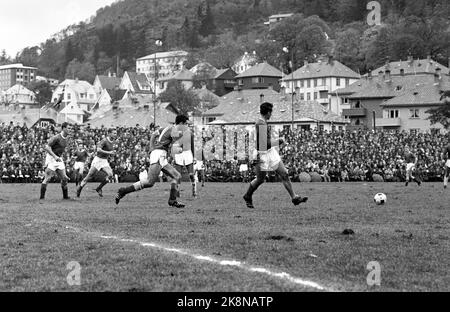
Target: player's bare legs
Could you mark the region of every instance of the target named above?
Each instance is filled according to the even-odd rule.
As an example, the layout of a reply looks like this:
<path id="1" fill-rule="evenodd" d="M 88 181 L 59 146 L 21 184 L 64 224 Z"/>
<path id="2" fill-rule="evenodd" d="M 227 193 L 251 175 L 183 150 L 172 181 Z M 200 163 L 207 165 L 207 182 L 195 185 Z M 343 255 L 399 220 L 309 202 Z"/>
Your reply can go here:
<path id="1" fill-rule="evenodd" d="M 446 189 L 448 184 L 450 173 L 450 168 L 446 166 L 444 170 L 444 189 Z"/>
<path id="2" fill-rule="evenodd" d="M 103 180 L 96 189 L 96 192 L 100 195 L 98 196 L 103 197 L 103 195 L 102 190 L 105 185 L 109 183 L 111 177 L 112 179 L 113 175 L 113 172 L 111 168 L 109 167 L 105 167 L 101 169 L 106 175 Z"/>
<path id="3" fill-rule="evenodd" d="M 41 200 L 45 199 L 45 196 L 48 183 L 51 179 L 55 172 L 47 168 L 46 168 L 44 173 L 45 175 L 43 180 L 41 184 L 40 197 Z"/>
<path id="4" fill-rule="evenodd" d="M 69 179 L 66 174 L 65 170 L 63 170 L 57 169 L 56 172 L 60 178 L 61 182 L 61 186 L 63 195 L 63 199 L 70 199 L 68 195 L 68 183 Z"/>
<path id="5" fill-rule="evenodd" d="M 298 205 L 307 201 L 309 199 L 306 197 L 302 198 L 294 193 L 291 181 L 290 180 L 287 169 L 285 167 L 283 162 L 280 162 L 277 169 L 275 171 L 281 179 L 284 186 L 288 192 L 291 197 L 292 201 L 294 205 Z"/>
<path id="6" fill-rule="evenodd" d="M 89 170 L 88 174 L 83 180 L 77 188 L 77 197 L 79 198 L 81 194 L 82 190 L 91 178 L 96 174 L 97 170 L 95 167 L 91 166 L 90 170 Z"/>
<path id="7" fill-rule="evenodd" d="M 156 182 L 158 181 L 160 172 L 162 171 L 171 178 L 171 188 L 170 192 L 169 205 L 178 208 L 183 208 L 186 206 L 177 202 L 177 189 L 178 181 L 181 176 L 179 172 L 175 170 L 172 166 L 168 165 L 161 169 L 161 164 L 157 163 L 150 166 L 148 174 L 148 179 L 144 182 L 138 182 L 128 187 L 119 189 L 119 190 L 116 196 L 116 204 L 119 204 L 120 200 L 130 193 L 153 187 Z"/>
<path id="8" fill-rule="evenodd" d="M 247 191 L 245 195 L 244 194 L 244 199 L 246 203 L 247 207 L 252 209 L 254 208 L 252 200 L 252 196 L 255 191 L 265 182 L 265 178 L 267 174 L 267 172 L 260 169 L 260 165 L 256 165 L 255 170 L 256 174 L 256 178 L 251 182 Z"/>
<path id="9" fill-rule="evenodd" d="M 192 196 L 195 197 L 197 196 L 197 185 L 194 173 L 194 165 L 192 164 L 188 165 L 186 167 L 188 171 L 190 180 L 192 187 Z"/>

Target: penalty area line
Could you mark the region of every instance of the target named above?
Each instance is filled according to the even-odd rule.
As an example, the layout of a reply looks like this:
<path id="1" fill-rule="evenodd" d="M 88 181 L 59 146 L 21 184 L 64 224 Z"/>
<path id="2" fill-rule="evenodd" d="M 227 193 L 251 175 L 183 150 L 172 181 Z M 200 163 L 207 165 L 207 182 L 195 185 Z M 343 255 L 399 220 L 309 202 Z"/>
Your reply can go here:
<path id="1" fill-rule="evenodd" d="M 199 261 L 215 264 L 221 266 L 234 267 L 252 273 L 257 273 L 297 285 L 311 288 L 322 291 L 332 292 L 336 290 L 323 286 L 315 282 L 296 277 L 284 272 L 276 272 L 260 266 L 253 266 L 241 261 L 230 259 L 221 259 L 217 257 L 197 254 L 185 249 L 181 249 L 168 246 L 158 243 L 142 241 L 133 239 L 123 238 L 113 235 L 101 234 L 84 230 L 73 226 L 50 221 L 34 220 L 38 222 L 56 225 L 63 227 L 67 230 L 69 230 L 79 234 L 83 234 L 95 238 L 107 240 L 112 240 L 118 242 L 136 244 L 142 247 L 156 249 L 164 251 L 164 252 L 176 254 L 189 257 Z"/>

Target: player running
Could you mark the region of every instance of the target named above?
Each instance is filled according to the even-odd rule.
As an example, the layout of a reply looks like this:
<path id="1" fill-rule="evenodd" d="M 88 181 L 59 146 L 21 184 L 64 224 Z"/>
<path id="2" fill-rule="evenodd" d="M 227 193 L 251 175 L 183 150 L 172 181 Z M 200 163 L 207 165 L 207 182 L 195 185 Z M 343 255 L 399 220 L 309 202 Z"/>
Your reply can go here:
<path id="1" fill-rule="evenodd" d="M 75 163 L 73 168 L 74 170 L 76 187 L 80 184 L 81 180 L 82 182 L 85 166 L 85 164 L 89 155 L 89 154 L 86 149 L 81 140 L 79 140 L 78 143 L 77 150 L 72 157 L 75 159 Z"/>
<path id="2" fill-rule="evenodd" d="M 283 139 L 276 140 L 272 140 L 271 130 L 268 124 L 268 122 L 272 116 L 273 104 L 265 102 L 260 107 L 261 118 L 256 123 L 256 137 L 257 153 L 256 158 L 257 162 L 255 167 L 256 173 L 256 179 L 251 182 L 247 192 L 243 197 L 246 203 L 247 207 L 253 209 L 254 207 L 252 199 L 253 194 L 265 181 L 266 176 L 268 171 L 275 171 L 281 179 L 284 186 L 291 197 L 293 205 L 297 205 L 307 202 L 308 198 L 299 196 L 294 193 L 288 173 L 275 147 L 283 143 Z"/>
<path id="3" fill-rule="evenodd" d="M 82 190 L 88 182 L 98 171 L 102 171 L 106 173 L 104 179 L 95 190 L 101 198 L 103 195 L 102 190 L 105 185 L 109 183 L 109 179 L 114 175 L 107 158 L 115 154 L 114 147 L 114 142 L 117 137 L 117 130 L 113 129 L 109 129 L 106 138 L 101 141 L 97 146 L 97 152 L 96 156 L 93 160 L 88 174 L 77 188 L 77 197 L 79 198 L 81 194 Z"/>
<path id="4" fill-rule="evenodd" d="M 181 126 L 183 133 L 182 138 L 177 141 L 182 147 L 183 151 L 179 154 L 174 154 L 175 169 L 181 174 L 183 168 L 187 168 L 186 169 L 189 175 L 190 180 L 192 187 L 192 196 L 197 198 L 197 185 L 194 174 L 194 160 L 193 153 L 194 141 L 194 137 L 190 129 L 186 126 Z M 178 182 L 178 189 L 180 188 L 181 182 L 181 176 Z"/>
<path id="5" fill-rule="evenodd" d="M 448 184 L 450 173 L 450 134 L 448 134 L 448 138 L 449 138 L 447 145 L 444 147 L 442 155 L 442 158 L 445 163 L 444 168 L 444 189 L 446 189 Z"/>
<path id="6" fill-rule="evenodd" d="M 66 169 L 64 161 L 62 158 L 62 156 L 68 144 L 68 138 L 72 131 L 72 125 L 65 122 L 61 127 L 61 133 L 57 135 L 52 137 L 48 142 L 44 149 L 47 153 L 45 163 L 45 176 L 41 185 L 40 194 L 40 198 L 41 200 L 45 199 L 47 185 L 50 180 L 55 173 L 60 177 L 63 196 L 63 199 L 71 199 L 68 195 L 68 183 L 69 179 L 66 173 Z"/>
<path id="7" fill-rule="evenodd" d="M 168 153 L 174 142 L 181 138 L 183 135 L 182 126 L 186 125 L 189 118 L 183 115 L 176 116 L 176 122 L 175 126 L 168 126 L 160 133 L 156 131 L 152 136 L 150 142 L 155 142 L 150 155 L 150 166 L 148 176 L 148 180 L 143 182 L 140 181 L 132 185 L 125 188 L 120 188 L 115 198 L 116 204 L 119 204 L 121 199 L 125 197 L 127 194 L 142 190 L 146 188 L 151 188 L 158 181 L 160 172 L 162 171 L 171 178 L 171 186 L 169 202 L 168 201 L 169 206 L 177 208 L 185 208 L 184 204 L 177 201 L 178 191 L 177 189 L 178 181 L 181 177 L 179 172 L 168 163 Z M 172 149 L 173 152 L 179 153 L 183 152 L 179 146 L 177 150 Z M 156 141 L 156 136 L 160 136 Z"/>
<path id="8" fill-rule="evenodd" d="M 420 186 L 421 182 L 419 178 L 414 177 L 413 173 L 415 170 L 417 159 L 416 155 L 408 148 L 410 147 L 406 147 L 405 150 L 406 173 L 406 181 L 405 186 L 408 186 L 409 182 L 410 182 L 411 178 Z"/>

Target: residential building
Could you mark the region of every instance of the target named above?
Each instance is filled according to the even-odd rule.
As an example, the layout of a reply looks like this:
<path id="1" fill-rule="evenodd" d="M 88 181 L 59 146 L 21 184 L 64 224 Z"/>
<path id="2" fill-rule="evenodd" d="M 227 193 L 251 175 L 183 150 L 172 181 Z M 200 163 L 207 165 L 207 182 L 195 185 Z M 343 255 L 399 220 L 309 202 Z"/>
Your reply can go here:
<path id="1" fill-rule="evenodd" d="M 187 60 L 188 52 L 184 51 L 170 51 L 168 52 L 160 52 L 145 56 L 140 58 L 136 60 L 136 70 L 138 74 L 145 74 L 151 83 L 153 89 L 154 87 L 154 81 L 168 76 L 172 74 L 182 68 Z"/>
<path id="2" fill-rule="evenodd" d="M 414 75 L 419 75 L 424 74 L 435 75 L 436 69 L 440 69 L 441 73 L 445 75 L 449 75 L 449 68 L 435 61 L 429 56 L 425 59 L 414 60 L 410 55 L 406 61 L 388 62 L 383 66 L 376 69 L 371 72 L 371 75 L 374 77 L 379 75 L 383 75 L 386 70 L 390 70 L 390 74 L 393 76 Z M 450 64 L 450 58 L 449 61 Z"/>
<path id="3" fill-rule="evenodd" d="M 183 68 L 178 71 L 174 73 L 171 75 L 158 79 L 157 83 L 156 94 L 157 95 L 161 94 L 163 92 L 167 89 L 168 83 L 171 81 L 177 81 L 181 82 L 181 83 L 186 90 L 193 88 L 194 82 L 194 78 L 195 74 L 191 71 L 185 68 Z"/>
<path id="4" fill-rule="evenodd" d="M 118 77 L 116 77 L 116 73 L 112 74 L 110 72 L 108 76 L 102 75 L 97 75 L 94 81 L 94 82 L 93 86 L 98 98 L 106 88 L 112 90 L 120 86 L 121 82 L 122 82 L 122 78 Z"/>
<path id="5" fill-rule="evenodd" d="M 264 21 L 264 25 L 268 25 L 270 30 L 279 22 L 286 18 L 288 18 L 294 15 L 293 13 L 289 13 L 285 14 L 278 14 L 269 16 L 269 21 L 265 22 Z"/>
<path id="6" fill-rule="evenodd" d="M 59 84 L 59 80 L 53 78 L 49 78 L 42 76 L 36 76 L 36 81 L 44 81 L 48 83 L 51 87 L 55 87 Z"/>
<path id="7" fill-rule="evenodd" d="M 94 88 L 89 82 L 76 79 L 75 80 L 67 79 L 60 83 L 53 93 L 52 98 L 53 103 L 57 102 L 63 95 L 61 108 L 65 108 L 67 105 L 71 104 L 78 107 L 82 110 L 86 111 L 90 111 L 95 104 L 97 100 L 97 96 Z"/>
<path id="8" fill-rule="evenodd" d="M 197 96 L 200 100 L 199 109 L 202 113 L 219 105 L 220 97 L 218 96 L 214 93 L 206 88 L 206 85 L 203 85 L 203 87 L 199 89 L 193 89 L 193 91 Z"/>
<path id="9" fill-rule="evenodd" d="M 243 56 L 236 60 L 232 68 L 235 73 L 240 74 L 246 71 L 250 68 L 258 63 L 258 59 L 255 51 L 254 50 L 252 54 L 245 52 Z"/>
<path id="10" fill-rule="evenodd" d="M 344 97 L 351 107 L 343 111 L 343 115 L 350 123 L 348 129 L 377 129 L 402 131 L 427 132 L 432 132 L 441 131 L 442 127 L 438 124 L 432 126 L 427 118 L 429 115 L 425 112 L 429 109 L 441 105 L 440 100 L 440 96 L 442 91 L 450 90 L 450 83 L 448 75 L 441 75 L 439 70 L 433 75 L 425 74 L 417 75 L 391 76 L 389 70 L 385 70 L 384 74 L 376 77 L 368 76 L 346 88 L 338 90 L 339 96 Z"/>
<path id="11" fill-rule="evenodd" d="M 18 105 L 23 105 L 28 107 L 32 107 L 37 105 L 36 101 L 36 97 L 35 93 L 31 91 L 22 85 L 21 84 L 17 84 L 4 92 L 0 103 Z"/>
<path id="12" fill-rule="evenodd" d="M 306 130 L 319 128 L 319 129 L 328 131 L 337 130 L 344 130 L 348 122 L 341 117 L 331 112 L 326 111 L 317 101 L 303 101 L 297 96 L 293 102 L 291 97 L 279 93 L 271 89 L 254 90 L 245 89 L 241 90 L 236 90 L 220 98 L 218 106 L 205 112 L 203 116 L 205 124 L 214 125 L 254 125 L 255 121 L 260 117 L 259 110 L 261 103 L 266 102 L 274 103 L 274 109 L 270 122 L 274 128 L 280 130 L 290 128 L 293 122 L 295 126 Z M 294 112 L 294 119 L 291 117 Z"/>
<path id="13" fill-rule="evenodd" d="M 286 89 L 286 93 L 292 94 L 294 92 L 299 95 L 301 100 L 310 101 L 317 101 L 326 109 L 331 111 L 336 114 L 340 115 L 343 109 L 350 107 L 347 104 L 342 102 L 339 97 L 332 98 L 332 94 L 338 89 L 348 86 L 360 79 L 360 75 L 330 56 L 329 57 L 321 58 L 316 63 L 309 63 L 306 60 L 303 66 L 291 74 L 287 75 L 282 79 L 282 84 Z"/>
<path id="14" fill-rule="evenodd" d="M 237 73 L 233 70 L 229 68 L 227 69 L 221 69 L 217 70 L 215 77 L 213 79 L 212 85 L 212 89 L 215 94 L 220 97 L 228 93 L 232 92 L 237 84 L 236 79 Z"/>
<path id="15" fill-rule="evenodd" d="M 58 123 L 62 123 L 67 122 L 72 124 L 76 124 L 80 125 L 83 124 L 86 113 L 86 111 L 83 111 L 79 106 L 75 104 L 70 103 L 67 105 L 58 114 Z"/>
<path id="16" fill-rule="evenodd" d="M 135 94 L 153 94 L 151 84 L 146 75 L 142 73 L 138 73 L 129 71 L 126 71 L 123 76 L 120 84 L 119 89 L 126 90 L 130 92 L 128 93 Z"/>
<path id="17" fill-rule="evenodd" d="M 128 91 L 126 90 L 122 90 L 117 87 L 113 89 L 103 89 L 103 90 L 92 110 L 93 111 L 108 109 L 116 102 L 120 101 L 128 96 Z"/>
<path id="18" fill-rule="evenodd" d="M 0 66 L 0 91 L 4 91 L 8 89 L 17 84 L 21 84 L 27 86 L 30 82 L 34 82 L 36 79 L 36 74 L 37 68 L 33 67 L 22 66 L 24 65 L 19 63 L 17 64 L 13 64 Z"/>
<path id="19" fill-rule="evenodd" d="M 242 89 L 263 89 L 272 88 L 279 93 L 281 87 L 280 85 L 280 81 L 283 75 L 283 73 L 279 70 L 265 62 L 256 65 L 250 68 L 244 72 L 240 74 L 235 77 L 238 87 Z"/>

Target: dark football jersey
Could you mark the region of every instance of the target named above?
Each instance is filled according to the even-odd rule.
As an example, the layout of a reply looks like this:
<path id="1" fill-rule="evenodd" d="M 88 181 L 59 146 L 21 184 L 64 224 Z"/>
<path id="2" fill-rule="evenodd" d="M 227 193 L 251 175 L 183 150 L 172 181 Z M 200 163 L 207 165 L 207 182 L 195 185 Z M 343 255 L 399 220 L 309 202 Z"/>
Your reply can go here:
<path id="1" fill-rule="evenodd" d="M 59 157 L 63 154 L 68 144 L 68 140 L 61 135 L 63 134 L 58 134 L 50 139 L 48 142 L 48 144 L 52 150 L 55 155 Z"/>
<path id="2" fill-rule="evenodd" d="M 75 161 L 78 162 L 84 162 L 82 163 L 86 162 L 88 156 L 89 156 L 87 152 L 88 151 L 77 151 L 75 154 Z"/>
<path id="3" fill-rule="evenodd" d="M 105 138 L 98 144 L 98 148 L 103 149 L 101 150 L 106 151 L 108 152 L 113 151 L 114 148 L 113 143 L 106 138 Z M 104 159 L 107 159 L 110 155 L 107 154 L 100 151 L 97 151 L 97 157 Z"/>
<path id="4" fill-rule="evenodd" d="M 159 149 L 164 150 L 168 152 L 173 142 L 179 139 L 180 138 L 173 138 L 172 135 L 173 126 L 169 126 L 163 130 L 154 146 L 155 149 Z"/>

